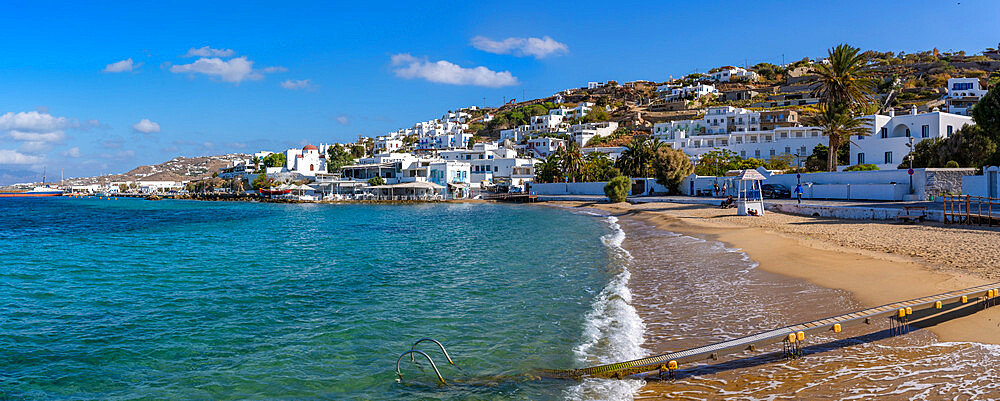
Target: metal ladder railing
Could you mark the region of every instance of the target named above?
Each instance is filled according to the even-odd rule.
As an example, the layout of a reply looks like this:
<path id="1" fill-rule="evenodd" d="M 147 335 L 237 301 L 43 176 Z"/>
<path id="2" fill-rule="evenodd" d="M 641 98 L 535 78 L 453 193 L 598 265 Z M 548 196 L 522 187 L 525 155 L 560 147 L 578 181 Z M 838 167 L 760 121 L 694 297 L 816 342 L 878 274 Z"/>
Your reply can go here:
<path id="1" fill-rule="evenodd" d="M 396 363 L 397 382 L 402 382 L 403 377 L 400 368 L 400 362 L 405 356 L 410 355 L 411 357 L 411 362 L 416 362 L 414 354 L 418 354 L 422 355 L 427 359 L 434 371 L 441 385 L 447 384 L 444 379 L 432 358 L 427 353 L 415 349 L 421 342 L 430 341 L 438 345 L 444 355 L 450 364 L 454 366 L 455 364 L 443 344 L 432 338 L 422 338 L 415 342 L 410 349 L 399 356 Z"/>

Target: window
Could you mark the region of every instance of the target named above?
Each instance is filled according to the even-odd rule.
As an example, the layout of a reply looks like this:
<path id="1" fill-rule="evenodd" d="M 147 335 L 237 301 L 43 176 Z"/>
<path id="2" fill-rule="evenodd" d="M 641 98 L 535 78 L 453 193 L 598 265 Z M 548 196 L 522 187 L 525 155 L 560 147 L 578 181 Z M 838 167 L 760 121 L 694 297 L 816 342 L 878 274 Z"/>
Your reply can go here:
<path id="1" fill-rule="evenodd" d="M 800 147 L 799 154 L 801 156 L 805 156 L 806 154 L 806 150 L 807 150 L 805 146 L 801 146 L 803 147 Z"/>
<path id="2" fill-rule="evenodd" d="M 905 131 L 905 136 L 907 137 L 911 137 L 911 133 L 909 128 L 907 127 Z"/>
<path id="3" fill-rule="evenodd" d="M 887 138 L 888 134 L 888 131 L 886 127 L 882 127 L 880 133 L 881 138 Z"/>
<path id="4" fill-rule="evenodd" d="M 791 154 L 791 148 L 789 147 L 785 147 L 784 153 L 787 154 Z"/>
<path id="5" fill-rule="evenodd" d="M 865 163 L 864 153 L 858 153 L 857 156 L 857 162 L 856 164 L 860 165 Z"/>
<path id="6" fill-rule="evenodd" d="M 770 149 L 769 156 L 773 158 L 776 154 L 776 153 L 775 149 Z"/>
<path id="7" fill-rule="evenodd" d="M 889 152 L 885 152 L 884 161 L 885 164 L 891 164 L 893 163 L 892 158 L 892 153 L 891 151 Z"/>
<path id="8" fill-rule="evenodd" d="M 745 150 L 741 150 L 740 153 L 740 157 L 745 158 L 746 156 L 746 152 Z"/>
<path id="9" fill-rule="evenodd" d="M 755 156 L 753 157 L 757 158 L 760 158 L 760 150 L 758 149 L 754 151 Z"/>
<path id="10" fill-rule="evenodd" d="M 922 138 L 926 138 L 929 137 L 929 125 L 922 125 L 921 130 L 921 136 Z"/>
<path id="11" fill-rule="evenodd" d="M 948 126 L 947 127 L 947 135 L 950 137 L 953 131 L 953 127 L 950 125 Z"/>
<path id="12" fill-rule="evenodd" d="M 971 90 L 973 86 L 973 83 L 969 82 L 970 83 L 954 83 L 952 89 L 955 90 Z"/>

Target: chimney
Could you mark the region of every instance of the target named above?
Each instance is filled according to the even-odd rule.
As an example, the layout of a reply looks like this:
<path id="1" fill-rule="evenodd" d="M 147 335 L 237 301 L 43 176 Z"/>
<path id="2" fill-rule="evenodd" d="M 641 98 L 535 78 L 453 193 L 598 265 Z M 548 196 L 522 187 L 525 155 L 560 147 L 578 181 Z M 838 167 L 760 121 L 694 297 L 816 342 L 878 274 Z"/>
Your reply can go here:
<path id="1" fill-rule="evenodd" d="M 912 115 L 916 115 L 917 113 L 917 109 L 916 105 L 912 105 L 911 108 L 910 114 Z"/>
<path id="2" fill-rule="evenodd" d="M 892 107 L 890 107 L 888 111 L 888 116 L 890 117 L 894 117 L 895 115 L 895 109 Z"/>

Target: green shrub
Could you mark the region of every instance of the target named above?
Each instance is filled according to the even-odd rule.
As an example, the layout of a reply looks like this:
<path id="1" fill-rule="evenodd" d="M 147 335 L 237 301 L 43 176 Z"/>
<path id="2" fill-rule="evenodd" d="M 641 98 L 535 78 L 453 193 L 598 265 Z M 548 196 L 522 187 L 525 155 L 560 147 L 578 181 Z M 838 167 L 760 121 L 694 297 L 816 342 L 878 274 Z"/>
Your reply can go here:
<path id="1" fill-rule="evenodd" d="M 376 186 L 383 185 L 385 184 L 385 180 L 381 177 L 380 176 L 377 176 L 370 178 L 367 182 L 369 186 Z"/>
<path id="2" fill-rule="evenodd" d="M 608 182 L 604 187 L 604 192 L 612 203 L 624 202 L 626 199 L 631 186 L 631 180 L 625 176 L 619 175 Z"/>
<path id="3" fill-rule="evenodd" d="M 945 165 L 946 168 L 958 168 L 960 167 L 959 163 L 953 160 L 949 160 Z"/>
<path id="4" fill-rule="evenodd" d="M 872 164 L 858 164 L 860 165 L 855 165 L 847 167 L 844 171 L 872 171 L 879 170 L 879 169 L 876 165 Z"/>

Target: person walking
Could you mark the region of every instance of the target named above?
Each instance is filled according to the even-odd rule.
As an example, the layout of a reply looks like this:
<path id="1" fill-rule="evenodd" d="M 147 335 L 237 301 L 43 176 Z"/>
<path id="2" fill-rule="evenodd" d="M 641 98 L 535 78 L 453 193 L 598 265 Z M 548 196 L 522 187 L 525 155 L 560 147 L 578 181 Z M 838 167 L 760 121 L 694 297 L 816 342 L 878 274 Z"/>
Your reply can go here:
<path id="1" fill-rule="evenodd" d="M 797 201 L 800 205 L 803 192 L 803 188 L 801 184 L 799 184 L 795 187 L 794 191 L 797 197 Z"/>
<path id="2" fill-rule="evenodd" d="M 715 198 L 716 197 L 719 197 L 720 188 L 717 182 L 715 183 L 713 183 L 713 185 L 714 189 L 713 189 Z"/>

